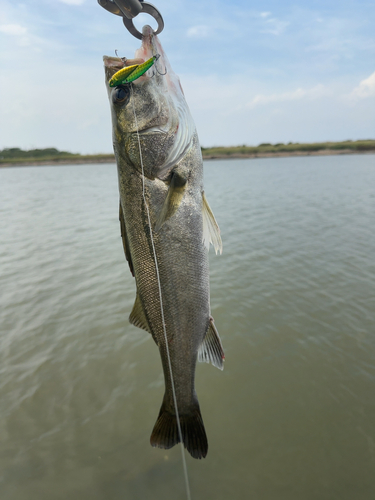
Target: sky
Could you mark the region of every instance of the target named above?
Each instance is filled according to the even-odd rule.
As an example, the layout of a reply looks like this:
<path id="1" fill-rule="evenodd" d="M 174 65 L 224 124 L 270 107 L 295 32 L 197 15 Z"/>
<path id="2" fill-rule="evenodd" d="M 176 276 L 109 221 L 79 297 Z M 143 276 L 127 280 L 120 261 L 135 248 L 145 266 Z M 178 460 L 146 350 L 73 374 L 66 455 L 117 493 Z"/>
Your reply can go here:
<path id="1" fill-rule="evenodd" d="M 174 70 L 179 76 L 203 146 L 256 145 L 262 143 L 337 141 L 375 138 L 375 2 L 371 0 L 282 0 L 238 0 L 234 2 L 218 0 L 151 0 L 164 17 L 165 27 L 159 38 Z M 141 43 L 126 30 L 120 17 L 107 12 L 94 0 L 0 0 L 0 148 L 20 147 L 24 149 L 54 147 L 62 150 L 85 154 L 112 152 L 112 136 L 110 110 L 104 82 L 102 55 L 115 55 L 116 48 L 120 56 L 132 57 Z M 145 24 L 157 25 L 149 15 L 138 15 L 134 22 L 139 30 Z"/>

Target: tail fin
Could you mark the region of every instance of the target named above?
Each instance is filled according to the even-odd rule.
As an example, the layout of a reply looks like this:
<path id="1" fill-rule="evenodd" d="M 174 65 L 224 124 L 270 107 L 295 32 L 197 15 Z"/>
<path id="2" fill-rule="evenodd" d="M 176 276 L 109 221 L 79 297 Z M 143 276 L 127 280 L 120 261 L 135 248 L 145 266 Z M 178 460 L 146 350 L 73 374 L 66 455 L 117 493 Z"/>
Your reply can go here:
<path id="1" fill-rule="evenodd" d="M 205 430 L 198 403 L 189 414 L 184 414 L 180 415 L 180 421 L 183 443 L 186 448 L 193 458 L 200 459 L 206 457 L 208 449 L 208 444 Z M 177 423 L 176 415 L 169 412 L 163 400 L 160 412 L 152 433 L 150 440 L 152 446 L 167 449 L 171 448 L 175 445 L 180 442 Z"/>

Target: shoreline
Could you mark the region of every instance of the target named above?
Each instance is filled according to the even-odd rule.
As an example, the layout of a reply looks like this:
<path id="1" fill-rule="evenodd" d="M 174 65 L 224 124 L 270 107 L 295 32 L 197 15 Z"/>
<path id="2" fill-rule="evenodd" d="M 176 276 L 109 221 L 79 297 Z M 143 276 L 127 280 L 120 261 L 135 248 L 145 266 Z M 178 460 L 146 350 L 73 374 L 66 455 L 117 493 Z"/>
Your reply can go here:
<path id="1" fill-rule="evenodd" d="M 271 158 L 290 157 L 313 156 L 326 156 L 354 154 L 375 154 L 375 150 L 360 151 L 356 150 L 347 149 L 339 150 L 330 150 L 309 151 L 278 152 L 272 153 L 273 152 L 265 153 L 251 153 L 245 154 L 235 153 L 227 155 L 203 155 L 203 160 L 231 159 L 244 159 L 248 158 L 252 159 L 265 158 Z"/>
<path id="2" fill-rule="evenodd" d="M 0 163 L 0 168 L 27 166 L 48 166 L 71 165 L 80 164 L 115 163 L 115 157 L 111 158 L 79 158 L 65 159 L 43 160 L 29 160 L 12 162 L 8 162 Z"/>
<path id="3" fill-rule="evenodd" d="M 239 153 L 227 154 L 222 154 L 202 155 L 204 160 L 242 159 L 274 158 L 287 157 L 316 156 L 325 156 L 355 154 L 375 154 L 375 150 L 368 150 L 364 151 L 349 149 L 344 149 L 340 150 L 334 149 L 324 149 L 316 151 L 303 151 L 281 152 L 247 153 L 243 154 Z M 50 166 L 83 164 L 110 163 L 116 163 L 115 157 L 109 155 L 103 158 L 87 157 L 80 158 L 44 160 L 37 161 L 37 160 L 30 161 L 30 160 L 11 162 L 0 162 L 0 168 L 27 166 Z"/>

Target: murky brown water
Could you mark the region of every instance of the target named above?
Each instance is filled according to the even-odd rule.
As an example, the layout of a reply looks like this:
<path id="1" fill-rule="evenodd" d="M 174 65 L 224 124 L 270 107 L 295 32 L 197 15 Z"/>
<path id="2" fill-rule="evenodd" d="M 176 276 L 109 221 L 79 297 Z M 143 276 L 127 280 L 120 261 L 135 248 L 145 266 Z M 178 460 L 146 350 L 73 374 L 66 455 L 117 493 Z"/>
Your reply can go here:
<path id="1" fill-rule="evenodd" d="M 187 456 L 193 499 L 316 500 L 371 500 L 375 492 L 375 155 L 225 161 L 206 163 L 206 193 L 223 232 L 224 252 L 219 258 L 211 254 L 212 310 L 227 354 L 224 373 L 206 364 L 197 369 L 197 389 L 209 441 L 209 452 L 206 460 L 196 461 Z M 117 175 L 115 165 L 89 165 L 81 166 L 0 169 L 0 258 L 1 280 L 0 391 L 0 500 L 48 500 L 185 499 L 180 449 L 166 451 L 150 448 L 149 437 L 160 407 L 164 389 L 159 352 L 148 334 L 131 326 L 127 321 L 134 299 L 134 283 L 124 259 L 118 224 Z"/>

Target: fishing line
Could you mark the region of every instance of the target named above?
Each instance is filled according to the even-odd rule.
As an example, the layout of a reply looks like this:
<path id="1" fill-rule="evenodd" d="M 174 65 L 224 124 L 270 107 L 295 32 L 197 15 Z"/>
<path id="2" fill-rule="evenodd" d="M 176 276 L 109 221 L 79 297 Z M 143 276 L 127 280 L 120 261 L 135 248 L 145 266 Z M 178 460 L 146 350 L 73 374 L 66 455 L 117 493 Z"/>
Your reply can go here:
<path id="1" fill-rule="evenodd" d="M 144 170 L 141 146 L 139 134 L 137 118 L 134 105 L 133 92 L 133 84 L 130 85 L 132 106 L 135 121 L 139 150 L 142 173 L 142 195 L 146 210 L 154 258 L 157 278 L 161 313 L 166 349 L 171 380 L 171 384 L 177 424 L 179 437 L 180 438 L 181 446 L 182 460 L 185 480 L 187 499 L 191 500 L 190 486 L 184 448 L 184 443 L 181 428 L 176 395 L 173 374 L 169 350 L 163 306 L 161 286 L 158 264 L 152 229 L 149 209 L 145 194 L 145 181 Z"/>

